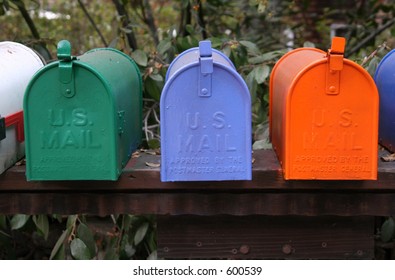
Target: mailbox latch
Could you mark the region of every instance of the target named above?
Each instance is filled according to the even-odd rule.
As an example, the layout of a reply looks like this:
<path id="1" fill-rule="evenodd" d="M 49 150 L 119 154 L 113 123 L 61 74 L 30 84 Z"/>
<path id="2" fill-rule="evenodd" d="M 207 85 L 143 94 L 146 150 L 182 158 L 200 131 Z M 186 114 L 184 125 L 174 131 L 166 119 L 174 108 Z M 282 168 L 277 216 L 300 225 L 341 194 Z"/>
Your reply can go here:
<path id="1" fill-rule="evenodd" d="M 71 56 L 71 44 L 67 40 L 63 40 L 58 43 L 57 50 L 57 56 L 59 60 L 59 75 L 60 89 L 62 94 L 66 97 L 70 98 L 75 95 L 75 87 L 73 71 L 73 62 L 76 58 Z"/>
<path id="2" fill-rule="evenodd" d="M 330 95 L 335 95 L 339 94 L 340 90 L 340 73 L 343 68 L 343 64 L 345 45 L 345 38 L 339 37 L 333 37 L 332 42 L 331 49 L 328 50 L 328 67 L 326 75 L 326 93 Z"/>
<path id="3" fill-rule="evenodd" d="M 199 59 L 200 63 L 199 86 L 199 90 L 198 95 L 201 97 L 209 97 L 211 96 L 212 88 L 212 83 L 213 63 L 211 43 L 210 41 L 201 41 L 199 44 L 199 51 L 200 55 Z"/>

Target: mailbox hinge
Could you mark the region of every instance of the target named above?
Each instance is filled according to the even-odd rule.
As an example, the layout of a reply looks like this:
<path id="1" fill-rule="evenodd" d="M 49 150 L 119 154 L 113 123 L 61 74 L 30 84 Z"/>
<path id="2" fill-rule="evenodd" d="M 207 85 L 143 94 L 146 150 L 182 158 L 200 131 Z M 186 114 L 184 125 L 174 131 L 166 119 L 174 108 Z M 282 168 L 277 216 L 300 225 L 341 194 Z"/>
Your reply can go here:
<path id="1" fill-rule="evenodd" d="M 15 125 L 16 133 L 16 137 L 18 142 L 23 142 L 24 140 L 24 128 L 23 111 L 20 111 L 2 118 L 0 118 L 0 141 L 6 138 L 5 132 L 6 128 Z"/>
<path id="2" fill-rule="evenodd" d="M 120 110 L 119 112 L 118 110 L 118 119 L 119 123 L 118 128 L 118 134 L 121 135 L 124 133 L 126 121 L 125 118 L 125 112 L 124 110 Z"/>
<path id="3" fill-rule="evenodd" d="M 212 50 L 210 41 L 201 41 L 199 44 L 199 51 L 200 55 L 199 59 L 200 63 L 199 84 L 199 90 L 198 95 L 201 97 L 210 97 L 212 92 L 212 81 L 213 65 Z"/>
<path id="4" fill-rule="evenodd" d="M 340 73 L 343 68 L 343 64 L 345 45 L 345 38 L 339 37 L 333 37 L 332 42 L 331 49 L 328 50 L 328 66 L 326 76 L 326 93 L 330 95 L 335 95 L 339 94 L 340 90 Z"/>
<path id="5" fill-rule="evenodd" d="M 73 69 L 73 62 L 76 58 L 71 56 L 71 44 L 67 40 L 63 40 L 58 43 L 57 50 L 57 56 L 59 60 L 59 75 L 60 89 L 62 94 L 66 97 L 70 98 L 75 95 L 75 87 Z"/>

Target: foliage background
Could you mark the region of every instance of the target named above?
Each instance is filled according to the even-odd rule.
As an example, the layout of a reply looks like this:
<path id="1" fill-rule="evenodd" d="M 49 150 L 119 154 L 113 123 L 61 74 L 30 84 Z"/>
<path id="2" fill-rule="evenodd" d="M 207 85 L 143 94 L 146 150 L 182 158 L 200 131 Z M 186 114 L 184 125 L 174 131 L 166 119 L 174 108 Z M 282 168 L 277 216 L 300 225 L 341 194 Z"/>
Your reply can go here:
<path id="1" fill-rule="evenodd" d="M 252 117 L 254 149 L 271 147 L 267 136 L 268 82 L 273 65 L 288 50 L 304 46 L 313 46 L 325 50 L 330 47 L 330 40 L 336 28 L 336 34 L 347 38 L 346 56 L 364 66 L 372 74 L 383 55 L 394 47 L 395 3 L 391 0 L 316 1 L 312 0 L 252 0 L 246 1 L 224 0 L 106 0 L 98 1 L 76 0 L 0 0 L 0 40 L 18 41 L 36 49 L 48 62 L 56 58 L 56 43 L 65 38 L 72 43 L 74 55 L 79 55 L 91 49 L 101 47 L 111 47 L 119 49 L 134 58 L 143 74 L 144 86 L 144 148 L 156 149 L 160 147 L 159 118 L 159 101 L 167 68 L 176 55 L 187 49 L 197 46 L 199 41 L 205 39 L 211 40 L 213 47 L 222 51 L 233 61 L 237 70 L 245 79 L 252 97 Z M 63 216 L 55 215 L 28 215 L 0 216 L 0 258 L 71 258 L 78 259 L 107 258 L 155 258 L 155 217 L 149 216 L 115 215 L 109 217 L 88 217 L 84 215 Z M 385 232 L 385 241 L 393 240 L 395 228 L 392 218 L 387 218 L 378 233 Z M 105 231 L 94 228 L 96 224 L 108 226 Z"/>

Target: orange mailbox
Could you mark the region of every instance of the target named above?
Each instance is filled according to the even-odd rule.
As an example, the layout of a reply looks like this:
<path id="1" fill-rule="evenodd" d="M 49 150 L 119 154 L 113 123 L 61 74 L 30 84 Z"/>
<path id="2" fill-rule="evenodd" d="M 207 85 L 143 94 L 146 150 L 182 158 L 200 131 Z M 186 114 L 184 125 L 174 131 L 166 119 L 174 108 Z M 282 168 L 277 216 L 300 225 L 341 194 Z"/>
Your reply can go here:
<path id="1" fill-rule="evenodd" d="M 359 180 L 377 180 L 378 119 L 378 92 L 373 80 L 365 69 L 344 57 L 345 39 L 340 37 L 334 37 L 331 48 L 327 53 L 313 48 L 302 48 L 291 51 L 282 57 L 277 63 L 273 69 L 270 80 L 270 133 L 273 146 L 281 164 L 285 179 Z"/>

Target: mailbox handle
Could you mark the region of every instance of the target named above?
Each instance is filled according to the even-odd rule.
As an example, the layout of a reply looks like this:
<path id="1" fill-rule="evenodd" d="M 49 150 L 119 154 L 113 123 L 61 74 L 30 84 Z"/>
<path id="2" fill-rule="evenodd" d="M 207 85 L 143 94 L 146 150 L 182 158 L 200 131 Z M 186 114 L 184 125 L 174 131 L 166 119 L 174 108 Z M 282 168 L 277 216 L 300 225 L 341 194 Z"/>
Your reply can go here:
<path id="1" fill-rule="evenodd" d="M 210 41 L 199 41 L 199 53 L 200 55 L 199 60 L 200 64 L 199 87 L 198 96 L 203 97 L 210 97 L 212 90 L 212 83 L 213 63 L 212 50 Z"/>
<path id="2" fill-rule="evenodd" d="M 332 40 L 332 44 L 330 50 L 329 48 L 327 56 L 328 58 L 328 64 L 326 76 L 326 93 L 330 95 L 335 95 L 339 94 L 340 90 L 340 73 L 343 68 L 343 64 L 345 45 L 345 38 L 341 37 L 334 37 Z"/>
<path id="3" fill-rule="evenodd" d="M 19 142 L 23 142 L 24 140 L 24 126 L 23 115 L 23 111 L 19 111 L 19 112 L 9 115 L 5 117 L 5 126 L 6 128 L 11 126 L 14 125 L 16 126 L 16 131 L 17 141 Z"/>

